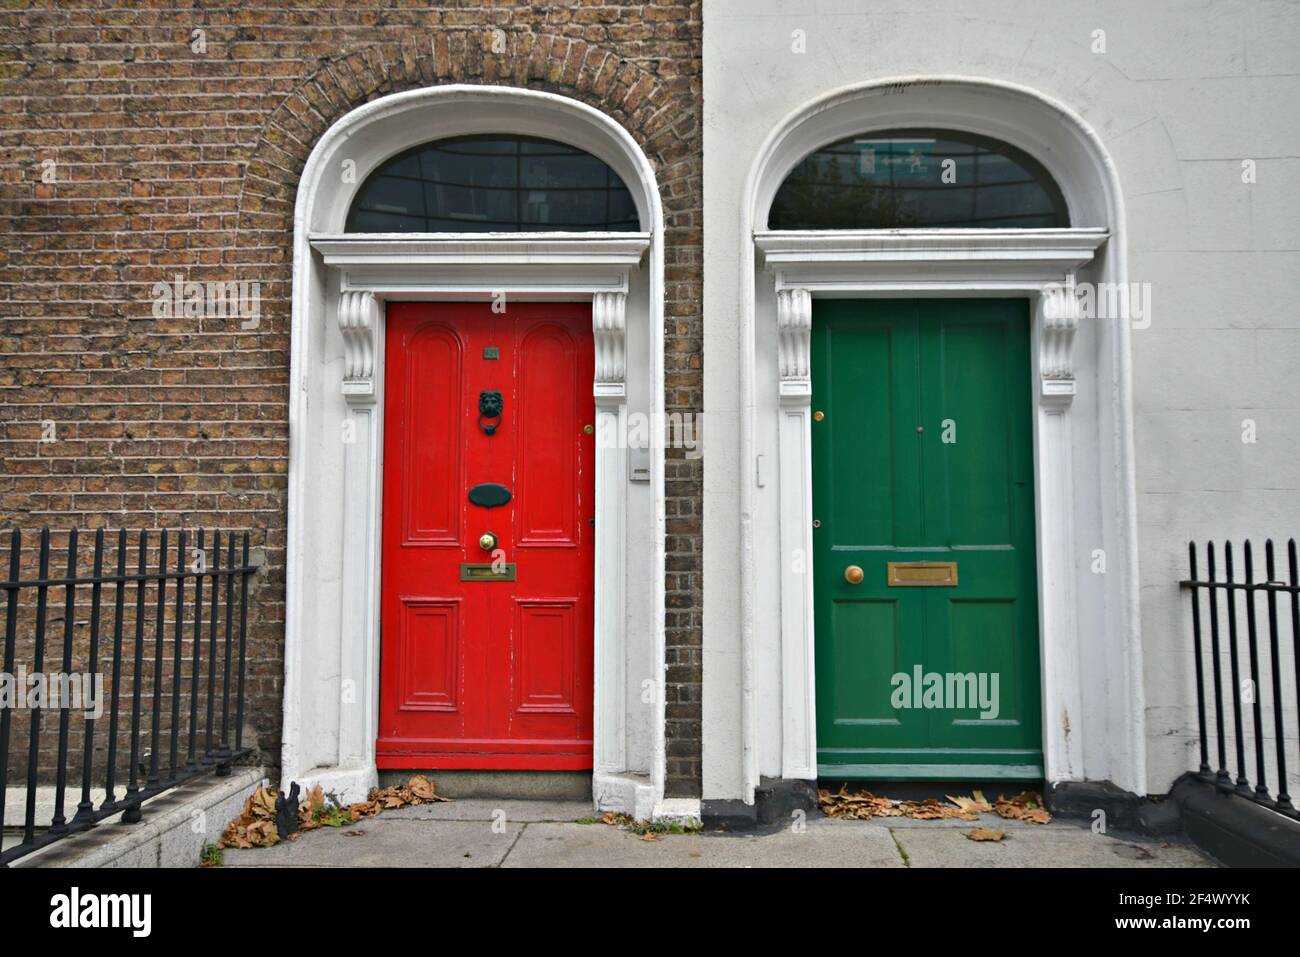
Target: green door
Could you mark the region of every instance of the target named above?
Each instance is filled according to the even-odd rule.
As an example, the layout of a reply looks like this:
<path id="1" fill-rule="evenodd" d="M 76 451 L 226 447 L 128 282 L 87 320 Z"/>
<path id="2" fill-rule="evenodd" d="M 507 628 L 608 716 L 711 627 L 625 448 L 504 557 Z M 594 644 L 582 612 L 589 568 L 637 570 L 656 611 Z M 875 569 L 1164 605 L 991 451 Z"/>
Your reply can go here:
<path id="1" fill-rule="evenodd" d="M 1028 308 L 1024 300 L 883 300 L 815 300 L 812 328 L 814 581 L 818 763 L 821 776 L 893 780 L 1040 779 L 1042 767 Z"/>

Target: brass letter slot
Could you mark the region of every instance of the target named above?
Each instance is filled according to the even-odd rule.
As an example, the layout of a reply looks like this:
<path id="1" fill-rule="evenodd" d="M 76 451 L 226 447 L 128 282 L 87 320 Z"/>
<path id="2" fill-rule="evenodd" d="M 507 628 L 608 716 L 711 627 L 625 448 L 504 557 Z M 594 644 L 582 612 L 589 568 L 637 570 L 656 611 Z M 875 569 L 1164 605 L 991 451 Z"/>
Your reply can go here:
<path id="1" fill-rule="evenodd" d="M 516 563 L 507 563 L 495 568 L 493 563 L 460 563 L 460 581 L 516 581 Z"/>
<path id="2" fill-rule="evenodd" d="M 887 584 L 891 587 L 955 587 L 958 583 L 958 571 L 956 562 L 890 562 L 887 566 Z"/>

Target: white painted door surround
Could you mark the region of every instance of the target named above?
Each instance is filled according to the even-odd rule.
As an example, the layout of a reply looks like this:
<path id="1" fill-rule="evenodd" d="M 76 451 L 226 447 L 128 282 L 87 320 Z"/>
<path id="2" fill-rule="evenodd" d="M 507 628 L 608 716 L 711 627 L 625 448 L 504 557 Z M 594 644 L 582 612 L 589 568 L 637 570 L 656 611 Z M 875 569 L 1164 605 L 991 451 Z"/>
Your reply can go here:
<path id="1" fill-rule="evenodd" d="M 1042 656 L 1044 754 L 1049 781 L 1109 780 L 1136 794 L 1145 789 L 1142 678 L 1136 595 L 1136 538 L 1129 374 L 1129 331 L 1125 314 L 1107 321 L 1081 317 L 1075 297 L 1055 293 L 1069 282 L 1127 284 L 1123 203 L 1113 167 L 1094 133 L 1063 106 L 1021 86 L 967 77 L 899 77 L 839 90 L 793 112 L 768 136 L 748 175 L 742 218 L 751 248 L 741 258 L 739 378 L 741 384 L 740 609 L 742 695 L 739 718 L 740 776 L 734 795 L 751 804 L 759 777 L 816 778 L 812 589 L 809 341 L 813 300 L 822 297 L 1023 297 L 1031 300 L 1038 575 Z M 765 224 L 772 199 L 788 172 L 810 152 L 847 137 L 892 128 L 950 129 L 981 134 L 1013 144 L 1041 161 L 1060 186 L 1070 209 L 1070 229 L 1015 229 L 768 231 Z M 779 688 L 780 702 L 760 701 L 760 689 Z M 1105 553 L 1105 574 L 1093 574 L 1097 551 Z"/>
<path id="2" fill-rule="evenodd" d="M 653 169 L 630 135 L 598 110 L 555 94 L 504 87 L 453 85 L 397 93 L 368 103 L 345 115 L 321 137 L 304 168 L 295 211 L 282 779 L 323 786 L 343 800 L 360 799 L 377 781 L 374 757 L 378 699 L 380 540 L 384 302 L 398 300 L 508 302 L 526 300 L 591 301 L 597 366 L 593 386 L 599 435 L 616 435 L 620 408 L 663 415 L 663 219 Z M 562 141 L 605 160 L 621 177 L 635 200 L 644 233 L 343 234 L 343 223 L 354 192 L 378 164 L 409 147 L 445 137 L 501 131 Z M 598 442 L 596 468 L 595 708 L 593 798 L 597 806 L 650 817 L 662 797 L 664 775 L 663 694 L 643 704 L 643 683 L 663 686 L 663 450 L 650 448 L 650 483 L 629 483 L 628 449 Z"/>

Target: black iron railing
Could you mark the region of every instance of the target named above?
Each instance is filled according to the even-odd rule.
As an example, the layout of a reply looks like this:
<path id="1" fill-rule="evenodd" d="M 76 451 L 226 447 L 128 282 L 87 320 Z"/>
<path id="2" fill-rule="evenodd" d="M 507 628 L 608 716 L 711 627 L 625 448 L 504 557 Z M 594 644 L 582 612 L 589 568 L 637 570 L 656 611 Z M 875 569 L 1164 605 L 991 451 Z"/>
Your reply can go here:
<path id="1" fill-rule="evenodd" d="M 1199 577 L 1196 543 L 1189 543 L 1190 578 L 1179 583 L 1190 591 L 1200 752 L 1199 777 L 1226 792 L 1235 793 L 1289 816 L 1300 817 L 1288 788 L 1300 766 L 1300 752 L 1297 703 L 1300 698 L 1300 583 L 1297 572 L 1297 547 L 1293 538 L 1287 545 L 1287 581 L 1278 577 L 1273 541 L 1264 543 L 1264 579 L 1257 580 L 1252 545 L 1244 541 L 1241 551 L 1243 566 L 1239 581 L 1231 542 L 1222 547 L 1223 569 L 1219 571 L 1214 543 L 1205 545 L 1206 577 Z M 1208 647 L 1203 626 L 1202 604 L 1208 614 Z M 1211 767 L 1211 724 L 1217 770 Z M 1288 749 L 1295 747 L 1294 762 L 1288 762 Z M 1270 794 L 1269 780 L 1276 782 L 1276 794 Z M 1278 623 L 1289 614 L 1289 629 Z M 1209 685 L 1206 680 L 1206 661 L 1209 665 Z"/>
<path id="2" fill-rule="evenodd" d="M 51 532 L 41 529 L 34 564 L 17 529 L 8 536 L 7 573 L 0 586 L 5 595 L 3 670 L 9 692 L 0 709 L 0 833 L 8 837 L 0 856 L 2 865 L 119 813 L 127 824 L 140 821 L 144 801 L 202 773 L 229 774 L 233 762 L 248 752 L 243 742 L 249 580 L 255 570 L 249 560 L 249 534 L 213 532 L 210 546 L 202 529 L 191 540 L 184 529 L 169 539 L 169 531 L 116 532 L 116 548 L 106 547 L 104 530 L 96 530 L 91 554 L 79 545 L 78 530 L 67 533 L 65 572 L 51 569 Z M 5 815 L 5 801 L 25 786 L 25 810 L 20 839 Z M 80 800 L 70 821 L 65 812 L 70 781 L 80 783 Z M 49 795 L 52 784 L 53 814 L 38 821 L 38 791 Z M 82 739 L 79 767 L 72 740 L 78 725 Z M 57 657 L 60 669 L 47 676 L 46 668 Z M 50 604 L 62 597 L 62 618 Z"/>

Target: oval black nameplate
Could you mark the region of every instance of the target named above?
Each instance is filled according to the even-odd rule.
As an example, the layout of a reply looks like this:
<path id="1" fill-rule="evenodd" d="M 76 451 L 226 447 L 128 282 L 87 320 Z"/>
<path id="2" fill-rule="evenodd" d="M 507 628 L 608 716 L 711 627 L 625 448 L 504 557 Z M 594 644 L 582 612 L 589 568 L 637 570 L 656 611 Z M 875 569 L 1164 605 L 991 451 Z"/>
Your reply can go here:
<path id="1" fill-rule="evenodd" d="M 470 502 L 481 507 L 490 508 L 506 504 L 511 500 L 512 494 L 508 488 L 500 484 L 494 483 L 482 483 L 472 487 L 469 491 L 468 495 Z"/>

